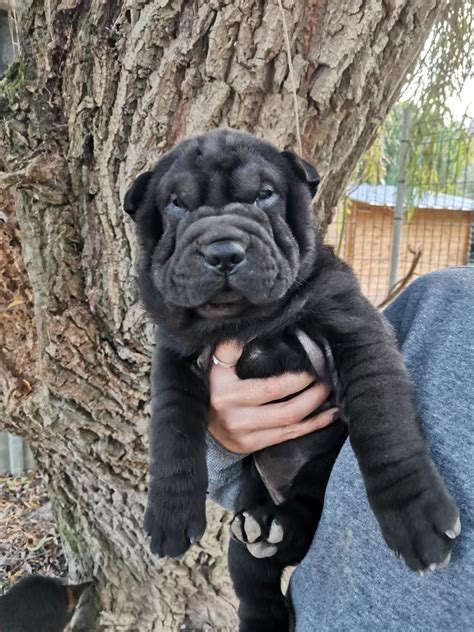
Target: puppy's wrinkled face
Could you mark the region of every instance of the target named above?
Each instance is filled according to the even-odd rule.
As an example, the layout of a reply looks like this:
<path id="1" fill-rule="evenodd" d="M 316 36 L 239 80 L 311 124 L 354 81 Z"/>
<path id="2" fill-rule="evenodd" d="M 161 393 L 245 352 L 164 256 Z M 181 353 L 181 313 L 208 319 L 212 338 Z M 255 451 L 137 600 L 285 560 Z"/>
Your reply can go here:
<path id="1" fill-rule="evenodd" d="M 263 306 L 273 304 L 287 294 L 299 275 L 302 261 L 312 243 L 309 233 L 314 232 L 309 214 L 311 197 L 319 178 L 313 168 L 293 154 L 283 152 L 247 134 L 226 129 L 222 129 L 182 142 L 160 160 L 153 171 L 140 175 L 125 196 L 124 208 L 135 218 L 142 251 L 140 277 L 147 277 L 146 293 L 155 292 L 154 305 L 162 304 L 169 309 L 182 308 L 203 319 L 231 319 Z"/>

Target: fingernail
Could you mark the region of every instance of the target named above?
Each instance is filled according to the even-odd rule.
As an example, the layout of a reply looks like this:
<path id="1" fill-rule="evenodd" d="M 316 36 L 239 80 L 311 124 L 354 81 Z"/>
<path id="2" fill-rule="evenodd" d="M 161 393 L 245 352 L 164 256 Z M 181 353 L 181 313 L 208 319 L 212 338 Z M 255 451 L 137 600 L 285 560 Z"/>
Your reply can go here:
<path id="1" fill-rule="evenodd" d="M 337 410 L 337 411 L 333 413 L 331 420 L 333 422 L 337 421 L 338 420 L 341 418 L 341 414 L 340 410 Z"/>

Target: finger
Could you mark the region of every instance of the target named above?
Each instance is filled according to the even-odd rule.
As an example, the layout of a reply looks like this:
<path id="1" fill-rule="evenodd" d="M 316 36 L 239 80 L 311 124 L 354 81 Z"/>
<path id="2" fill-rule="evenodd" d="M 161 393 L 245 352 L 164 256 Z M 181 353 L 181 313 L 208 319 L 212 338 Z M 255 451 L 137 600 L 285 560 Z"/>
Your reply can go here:
<path id="1" fill-rule="evenodd" d="M 223 362 L 231 364 L 236 364 L 241 356 L 243 351 L 243 347 L 233 340 L 229 340 L 219 344 L 216 348 L 214 352 L 215 357 Z"/>
<path id="2" fill-rule="evenodd" d="M 271 403 L 257 407 L 249 407 L 242 409 L 236 409 L 230 412 L 228 418 L 228 425 L 232 429 L 243 431 L 251 431 L 263 429 L 275 429 L 299 423 L 306 417 L 315 411 L 328 397 L 331 389 L 325 384 L 314 384 L 314 385 L 285 402 Z"/>
<path id="3" fill-rule="evenodd" d="M 229 383 L 233 383 L 239 380 L 234 366 L 227 368 L 211 363 L 209 377 L 211 394 L 216 392 L 221 389 L 225 390 L 229 388 Z M 231 340 L 219 344 L 214 351 L 214 355 L 217 359 L 235 366 L 236 365 L 242 353 L 243 349 L 236 342 Z"/>
<path id="4" fill-rule="evenodd" d="M 217 409 L 235 406 L 240 409 L 247 406 L 260 406 L 292 395 L 299 392 L 314 382 L 314 377 L 307 373 L 286 373 L 280 376 L 264 379 L 250 379 L 240 380 L 236 379 L 229 388 L 229 378 L 222 373 L 230 370 L 225 368 L 222 372 L 211 372 L 211 381 L 212 405 Z"/>
<path id="5" fill-rule="evenodd" d="M 286 427 L 266 430 L 259 430 L 254 432 L 245 446 L 245 452 L 252 452 L 293 439 L 297 438 L 326 427 L 340 418 L 340 412 L 338 408 L 331 408 L 306 421 L 291 425 Z"/>

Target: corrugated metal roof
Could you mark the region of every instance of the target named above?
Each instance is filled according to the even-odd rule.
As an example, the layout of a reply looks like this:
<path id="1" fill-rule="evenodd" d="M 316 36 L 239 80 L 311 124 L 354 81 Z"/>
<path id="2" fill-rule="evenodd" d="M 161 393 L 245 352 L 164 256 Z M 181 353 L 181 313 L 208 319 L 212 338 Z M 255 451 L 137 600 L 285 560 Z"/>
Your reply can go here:
<path id="1" fill-rule="evenodd" d="M 447 210 L 474 211 L 474 200 L 469 198 L 445 193 L 426 192 L 420 196 L 415 196 L 415 208 L 421 208 Z M 393 185 L 378 185 L 360 184 L 355 189 L 350 191 L 349 196 L 351 200 L 363 202 L 369 205 L 395 207 L 397 186 Z"/>

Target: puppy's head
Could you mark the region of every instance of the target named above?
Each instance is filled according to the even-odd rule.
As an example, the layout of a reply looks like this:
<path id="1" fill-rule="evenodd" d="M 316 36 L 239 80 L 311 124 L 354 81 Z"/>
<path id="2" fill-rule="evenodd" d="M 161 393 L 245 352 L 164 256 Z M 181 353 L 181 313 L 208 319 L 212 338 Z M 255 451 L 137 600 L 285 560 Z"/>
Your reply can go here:
<path id="1" fill-rule="evenodd" d="M 52 632 L 61 632 L 73 616 L 83 592 L 94 583 L 91 581 L 75 585 L 66 585 L 59 579 L 37 575 L 30 575 L 19 580 L 6 595 L 0 598 L 0 626 L 2 626 L 3 620 L 8 621 L 11 627 L 1 627 L 2 630 L 12 629 L 34 632 L 38 630 L 48 630 Z"/>
<path id="2" fill-rule="evenodd" d="M 295 289 L 307 272 L 314 257 L 315 235 L 311 204 L 319 179 L 314 168 L 291 152 L 280 152 L 273 146 L 247 134 L 227 129 L 221 129 L 182 142 L 160 160 L 153 170 L 139 175 L 125 196 L 124 207 L 136 222 L 142 256 L 139 268 L 139 282 L 144 303 L 158 321 L 186 314 L 186 320 L 198 319 L 216 323 L 264 314 Z"/>

